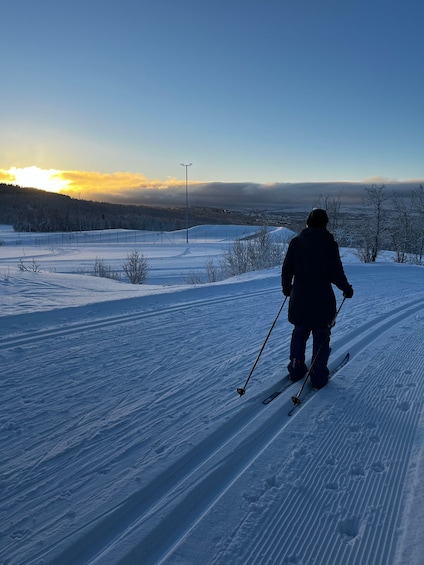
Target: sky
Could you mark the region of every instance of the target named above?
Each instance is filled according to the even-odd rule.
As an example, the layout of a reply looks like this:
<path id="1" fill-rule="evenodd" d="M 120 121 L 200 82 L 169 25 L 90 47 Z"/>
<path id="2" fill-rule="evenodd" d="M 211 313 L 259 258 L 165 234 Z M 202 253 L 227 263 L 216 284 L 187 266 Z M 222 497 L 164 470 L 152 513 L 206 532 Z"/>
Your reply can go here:
<path id="1" fill-rule="evenodd" d="M 221 206 L 254 196 L 258 202 L 273 189 L 284 202 L 285 195 L 310 198 L 311 183 L 319 183 L 313 194 L 329 183 L 336 183 L 337 190 L 376 183 L 419 183 L 424 177 L 422 161 L 423 131 L 422 93 L 424 88 L 422 27 L 424 5 L 417 1 L 369 0 L 253 0 L 149 0 L 113 2 L 109 0 L 16 0 L 1 3 L 0 13 L 3 24 L 0 39 L 2 86 L 0 94 L 0 181 L 67 193 L 77 197 L 136 203 L 171 202 L 184 194 L 186 163 L 189 182 L 201 200 Z"/>

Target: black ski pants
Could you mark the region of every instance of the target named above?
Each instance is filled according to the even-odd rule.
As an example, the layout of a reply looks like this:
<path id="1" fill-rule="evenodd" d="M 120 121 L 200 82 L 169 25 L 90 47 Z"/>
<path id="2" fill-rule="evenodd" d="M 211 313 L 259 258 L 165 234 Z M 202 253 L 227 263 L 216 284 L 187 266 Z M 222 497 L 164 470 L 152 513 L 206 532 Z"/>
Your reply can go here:
<path id="1" fill-rule="evenodd" d="M 327 384 L 329 372 L 327 365 L 330 353 L 330 335 L 331 331 L 328 327 L 318 328 L 307 328 L 299 326 L 295 326 L 292 333 L 290 352 L 290 360 L 293 361 L 295 359 L 301 363 L 305 363 L 305 351 L 307 342 L 312 331 L 313 341 L 313 359 L 315 359 L 313 369 L 311 373 L 311 379 L 313 386 L 321 387 Z"/>

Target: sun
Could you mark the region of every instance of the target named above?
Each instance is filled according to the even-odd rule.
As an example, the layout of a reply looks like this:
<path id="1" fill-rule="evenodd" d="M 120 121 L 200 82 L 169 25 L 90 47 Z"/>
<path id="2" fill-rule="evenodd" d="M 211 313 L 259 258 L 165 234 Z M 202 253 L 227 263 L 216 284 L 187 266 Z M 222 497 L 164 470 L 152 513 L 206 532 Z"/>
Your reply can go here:
<path id="1" fill-rule="evenodd" d="M 58 192 L 67 187 L 71 181 L 61 178 L 62 171 L 53 169 L 41 169 L 36 166 L 31 166 L 22 168 L 12 167 L 8 170 L 1 171 L 11 178 L 10 183 L 25 187 L 40 189 L 51 192 Z"/>

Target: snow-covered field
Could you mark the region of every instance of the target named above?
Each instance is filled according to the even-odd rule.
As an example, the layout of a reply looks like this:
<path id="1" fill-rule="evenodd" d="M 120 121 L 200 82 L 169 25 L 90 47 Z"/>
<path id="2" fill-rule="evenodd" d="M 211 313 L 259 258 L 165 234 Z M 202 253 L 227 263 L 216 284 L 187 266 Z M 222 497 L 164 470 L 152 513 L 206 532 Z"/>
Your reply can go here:
<path id="1" fill-rule="evenodd" d="M 201 227 L 190 230 L 189 244 L 185 244 L 185 232 L 168 234 L 116 231 L 93 234 L 16 234 L 4 226 L 0 230 L 0 359 L 1 363 L 0 558 L 1 564 L 167 564 L 422 565 L 424 561 L 424 410 L 424 268 L 393 263 L 388 256 L 375 265 L 360 265 L 352 252 L 341 250 L 346 272 L 356 292 L 342 307 L 332 338 L 331 367 L 348 351 L 351 360 L 321 392 L 308 394 L 300 408 L 289 418 L 295 384 L 266 406 L 261 402 L 285 376 L 291 327 L 282 312 L 242 398 L 235 389 L 243 385 L 282 302 L 279 268 L 245 275 L 220 283 L 196 286 L 186 284 L 190 272 L 201 270 L 209 257 L 219 257 L 233 238 L 251 232 L 252 227 Z M 146 285 L 139 286 L 78 274 L 91 269 L 97 257 L 119 266 L 135 248 L 143 252 L 152 268 Z M 41 272 L 20 272 L 19 259 L 38 264 Z"/>

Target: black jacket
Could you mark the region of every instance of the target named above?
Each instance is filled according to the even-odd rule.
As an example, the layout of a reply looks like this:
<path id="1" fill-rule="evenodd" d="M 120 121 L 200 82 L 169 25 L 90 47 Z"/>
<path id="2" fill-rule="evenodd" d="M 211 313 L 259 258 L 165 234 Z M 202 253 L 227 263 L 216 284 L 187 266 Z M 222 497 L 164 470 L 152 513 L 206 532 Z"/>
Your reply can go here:
<path id="1" fill-rule="evenodd" d="M 335 284 L 342 292 L 349 292 L 351 287 L 345 275 L 341 261 L 338 246 L 332 234 L 324 228 L 306 228 L 290 242 L 282 268 L 282 284 L 283 292 L 286 296 L 290 296 L 288 318 L 290 323 L 310 329 L 325 327 L 332 322 L 336 312 L 336 301 L 332 285 Z"/>

